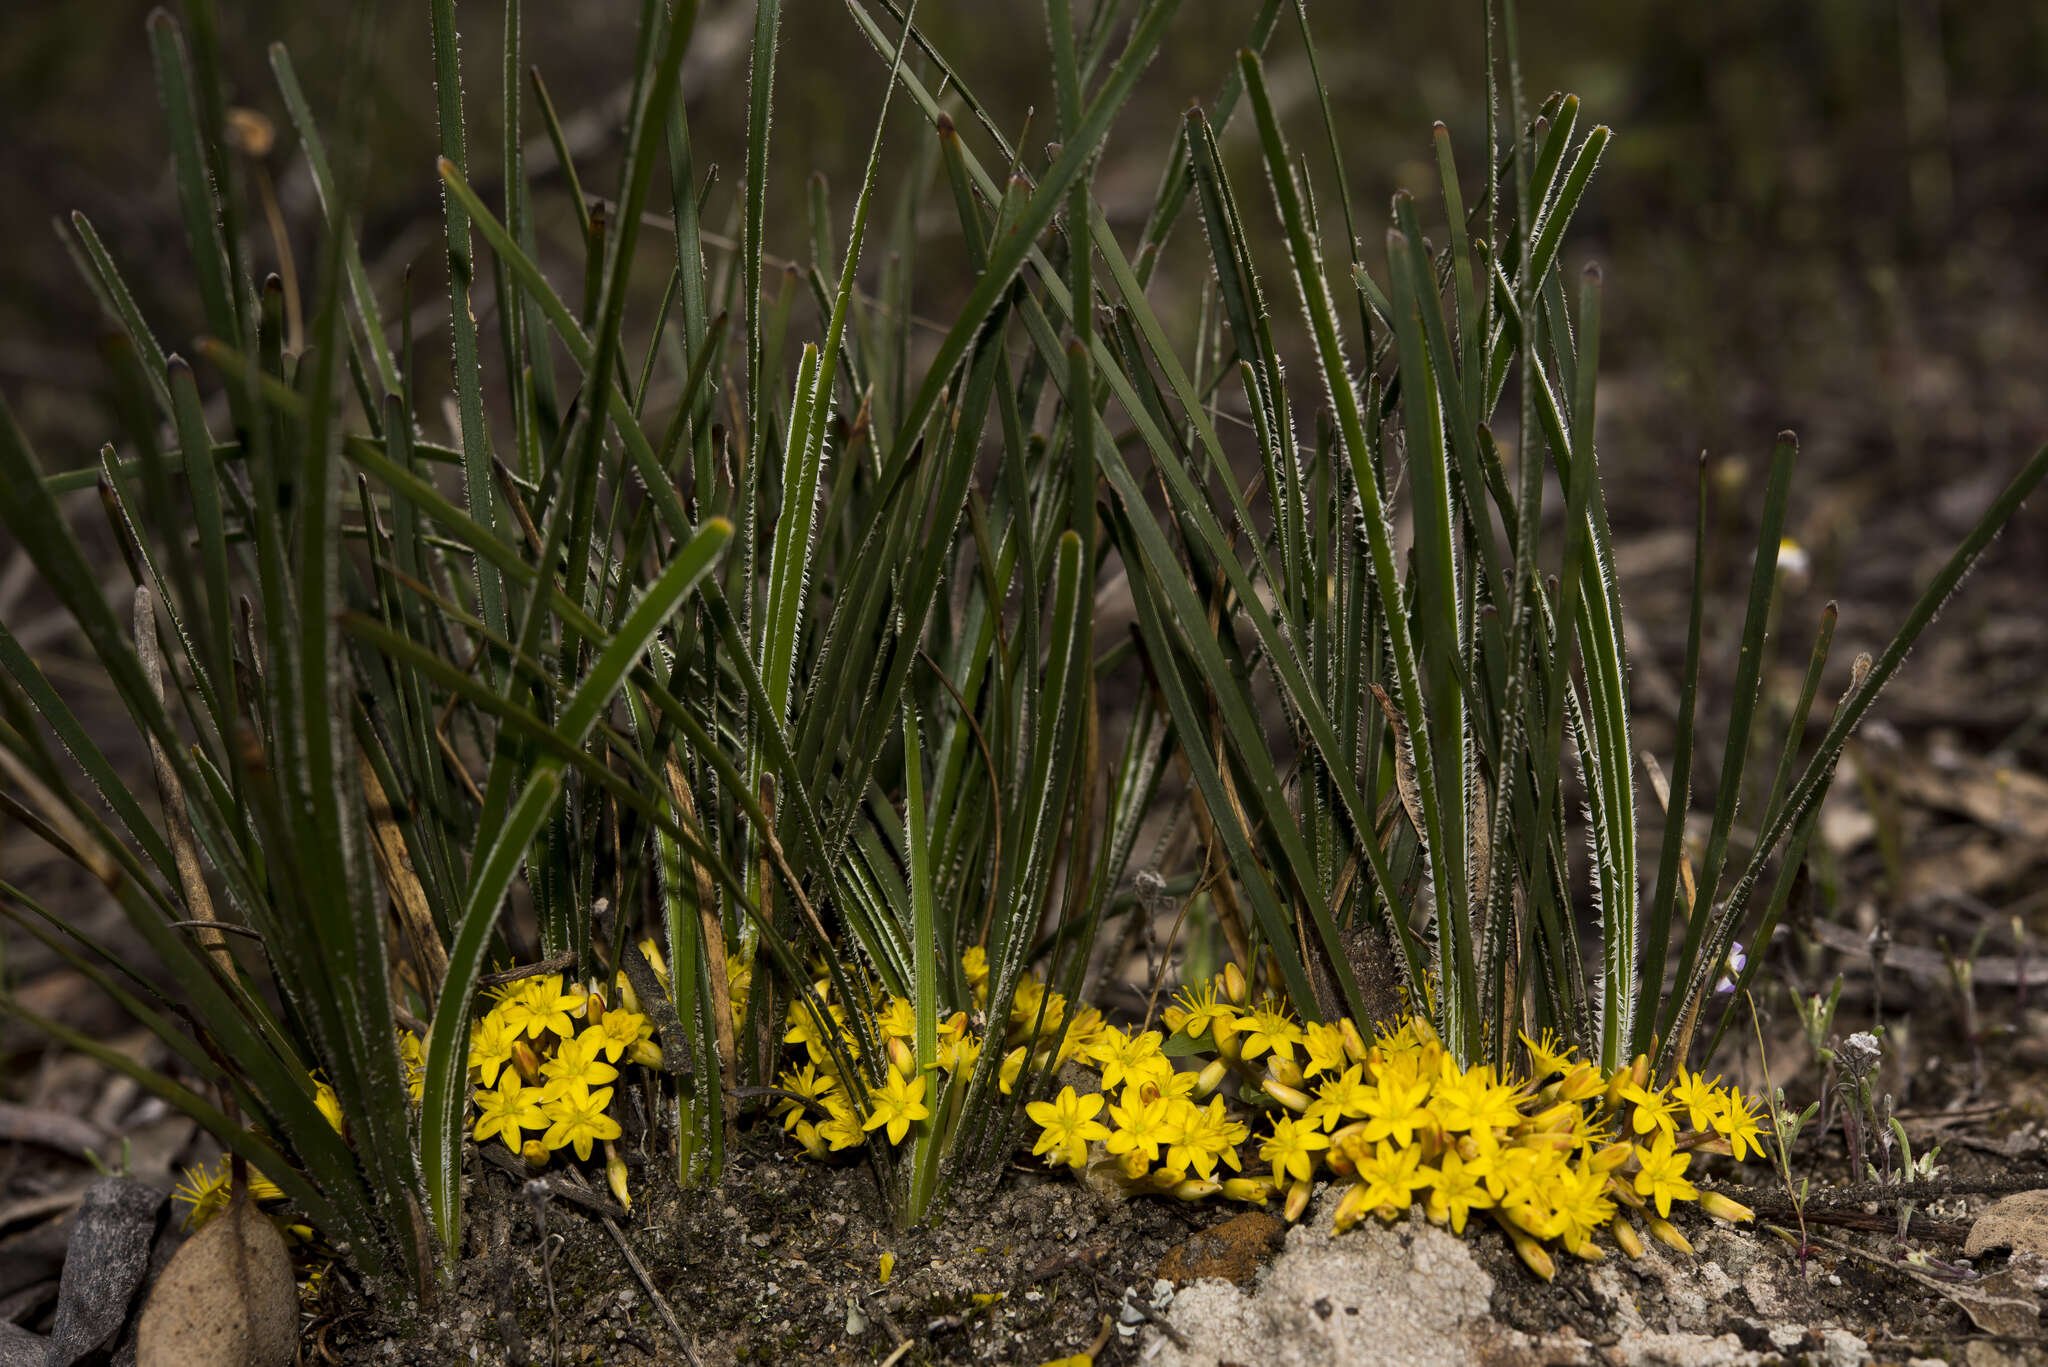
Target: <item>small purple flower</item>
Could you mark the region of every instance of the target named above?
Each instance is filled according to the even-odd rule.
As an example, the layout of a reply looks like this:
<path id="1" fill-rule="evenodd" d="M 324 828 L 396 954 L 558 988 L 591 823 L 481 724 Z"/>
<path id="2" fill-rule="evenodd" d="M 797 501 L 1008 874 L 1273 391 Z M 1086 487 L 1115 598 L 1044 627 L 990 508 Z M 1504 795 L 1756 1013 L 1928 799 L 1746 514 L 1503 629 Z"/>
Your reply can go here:
<path id="1" fill-rule="evenodd" d="M 1718 996 L 1732 993 L 1735 988 L 1734 977 L 1742 972 L 1746 964 L 1746 957 L 1743 944 L 1735 942 L 1724 963 L 1725 974 L 1716 983 L 1714 991 Z"/>

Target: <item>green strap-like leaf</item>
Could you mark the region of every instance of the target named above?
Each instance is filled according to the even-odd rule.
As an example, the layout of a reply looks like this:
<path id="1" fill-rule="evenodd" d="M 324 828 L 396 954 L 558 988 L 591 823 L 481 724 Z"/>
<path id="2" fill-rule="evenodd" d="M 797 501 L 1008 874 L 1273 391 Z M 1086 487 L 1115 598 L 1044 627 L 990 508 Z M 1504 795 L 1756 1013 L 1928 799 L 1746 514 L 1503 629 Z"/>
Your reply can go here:
<path id="1" fill-rule="evenodd" d="M 544 753 L 535 760 L 518 798 L 473 871 L 435 1012 L 422 1104 L 421 1149 L 432 1216 L 447 1260 L 457 1255 L 461 1209 L 460 1160 L 469 1017 L 486 950 L 507 893 L 524 860 L 532 838 L 549 815 L 562 784 L 564 760 Z M 717 518 L 705 523 L 650 586 L 597 657 L 561 715 L 556 731 L 567 744 L 578 746 L 613 700 L 623 679 L 650 646 L 656 634 L 714 564 L 731 536 L 731 524 Z"/>

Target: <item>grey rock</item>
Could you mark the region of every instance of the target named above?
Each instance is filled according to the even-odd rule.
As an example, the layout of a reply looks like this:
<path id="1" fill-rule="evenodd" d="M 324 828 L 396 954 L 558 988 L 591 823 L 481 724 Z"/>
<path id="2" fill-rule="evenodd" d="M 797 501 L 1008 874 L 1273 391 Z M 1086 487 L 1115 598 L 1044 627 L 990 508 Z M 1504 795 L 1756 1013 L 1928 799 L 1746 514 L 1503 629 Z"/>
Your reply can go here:
<path id="1" fill-rule="evenodd" d="M 1326 1191 L 1318 1209 L 1287 1235 L 1287 1245 L 1250 1296 L 1224 1280 L 1200 1279 L 1178 1291 L 1167 1318 L 1187 1343 L 1186 1349 L 1154 1331 L 1142 1358 L 1156 1367 L 1214 1367 L 1227 1362 L 1256 1362 L 1281 1367 L 1461 1367 L 1472 1361 L 1590 1362 L 1589 1346 L 1573 1334 L 1535 1338 L 1507 1328 L 1488 1313 L 1493 1279 L 1477 1265 L 1464 1241 L 1427 1223 L 1412 1221 L 1390 1229 L 1371 1219 L 1341 1237 L 1329 1232 L 1337 1191 Z"/>
<path id="2" fill-rule="evenodd" d="M 1864 1367 L 1873 1360 L 1869 1345 L 1854 1333 L 1838 1327 L 1825 1327 L 1819 1330 L 1821 1349 L 1816 1356 L 1823 1367 Z"/>
<path id="3" fill-rule="evenodd" d="M 168 1193 L 162 1188 L 128 1178 L 108 1178 L 89 1187 L 82 1200 L 71 1236 L 61 1280 L 55 1319 L 45 1360 L 47 1367 L 70 1367 L 88 1354 L 110 1345 L 128 1319 L 132 1303 L 148 1269 L 151 1250 Z"/>
<path id="4" fill-rule="evenodd" d="M 0 1321 L 0 1367 L 43 1367 L 48 1351 L 48 1340 L 8 1321 Z"/>

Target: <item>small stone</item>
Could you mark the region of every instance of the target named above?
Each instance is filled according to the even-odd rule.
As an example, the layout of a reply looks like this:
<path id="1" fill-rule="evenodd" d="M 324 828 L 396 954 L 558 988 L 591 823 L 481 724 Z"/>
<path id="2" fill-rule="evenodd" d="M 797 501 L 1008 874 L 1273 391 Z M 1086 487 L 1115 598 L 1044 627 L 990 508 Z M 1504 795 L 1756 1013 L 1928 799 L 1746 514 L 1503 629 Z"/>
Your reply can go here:
<path id="1" fill-rule="evenodd" d="M 1741 1284 L 1758 1314 L 1770 1319 L 1776 1319 L 1788 1313 L 1788 1303 L 1779 1284 L 1775 1270 L 1765 1264 L 1759 1263 L 1751 1266 L 1743 1275 Z"/>
<path id="2" fill-rule="evenodd" d="M 48 1356 L 53 1367 L 66 1367 L 98 1349 L 109 1346 L 130 1316 L 131 1306 L 148 1266 L 150 1253 L 167 1191 L 129 1178 L 108 1178 L 94 1184 L 84 1195 L 68 1247 Z"/>
<path id="3" fill-rule="evenodd" d="M 1872 1355 L 1867 1343 L 1853 1332 L 1840 1328 L 1830 1327 L 1817 1330 L 1822 1345 L 1816 1359 L 1825 1367 L 1862 1367 L 1872 1361 Z"/>
<path id="4" fill-rule="evenodd" d="M 7 1321 L 0 1321 L 0 1367 L 46 1367 L 50 1342 L 44 1337 L 33 1333 Z"/>
<path id="5" fill-rule="evenodd" d="M 1973 1223 L 1964 1246 L 1965 1256 L 1975 1257 L 1998 1248 L 2048 1255 L 2048 1190 L 2036 1190 L 2009 1196 L 1994 1203 Z"/>
<path id="6" fill-rule="evenodd" d="M 1270 1252 L 1279 1247 L 1287 1228 L 1282 1220 L 1261 1211 L 1248 1211 L 1196 1234 L 1167 1253 L 1157 1268 L 1157 1277 L 1181 1287 L 1208 1277 L 1244 1285 L 1249 1283 Z"/>

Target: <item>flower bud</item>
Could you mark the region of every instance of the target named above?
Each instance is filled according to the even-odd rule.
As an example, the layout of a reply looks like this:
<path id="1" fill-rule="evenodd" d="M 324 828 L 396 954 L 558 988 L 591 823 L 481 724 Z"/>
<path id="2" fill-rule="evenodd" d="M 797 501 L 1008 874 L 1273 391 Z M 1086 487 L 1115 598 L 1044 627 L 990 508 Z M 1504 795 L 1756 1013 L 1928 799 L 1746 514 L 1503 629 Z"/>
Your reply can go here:
<path id="1" fill-rule="evenodd" d="M 1336 1232 L 1343 1233 L 1365 1216 L 1368 1210 L 1365 1201 L 1368 1186 L 1355 1182 L 1340 1201 L 1334 1214 L 1333 1224 Z"/>
<path id="2" fill-rule="evenodd" d="M 1295 1089 L 1303 1088 L 1305 1080 L 1301 1068 L 1292 1060 L 1272 1054 L 1265 1060 L 1269 1076 L 1283 1085 Z"/>
<path id="3" fill-rule="evenodd" d="M 1126 1180 L 1135 1182 L 1144 1177 L 1149 1165 L 1143 1153 L 1136 1148 L 1116 1157 L 1116 1165 Z"/>
<path id="4" fill-rule="evenodd" d="M 1194 1097 L 1205 1100 L 1217 1090 L 1228 1075 L 1228 1063 L 1220 1058 L 1211 1061 L 1203 1068 L 1198 1076 L 1194 1089 Z"/>
<path id="5" fill-rule="evenodd" d="M 1733 1223 L 1749 1222 L 1754 1220 L 1755 1214 L 1753 1210 L 1720 1192 L 1708 1190 L 1701 1193 L 1698 1203 L 1701 1209 L 1714 1218 Z"/>
<path id="6" fill-rule="evenodd" d="M 659 1072 L 664 1066 L 664 1055 L 660 1045 L 651 1040 L 639 1040 L 629 1047 L 625 1055 L 630 1061 Z"/>
<path id="7" fill-rule="evenodd" d="M 1219 1016 L 1211 1023 L 1210 1038 L 1220 1060 L 1235 1064 L 1242 1061 L 1242 1045 L 1237 1038 L 1238 1024 L 1233 1017 Z"/>
<path id="8" fill-rule="evenodd" d="M 1533 1273 L 1546 1282 L 1554 1279 L 1556 1271 L 1555 1261 L 1540 1242 L 1512 1223 L 1501 1221 L 1502 1225 L 1514 1247 L 1517 1254 Z"/>
<path id="9" fill-rule="evenodd" d="M 612 1193 L 623 1207 L 630 1212 L 632 1204 L 627 1184 L 628 1170 L 625 1162 L 611 1141 L 604 1141 L 607 1183 Z"/>
<path id="10" fill-rule="evenodd" d="M 1631 1080 L 1636 1087 L 1648 1089 L 1650 1082 L 1650 1063 L 1647 1053 L 1637 1055 L 1629 1071 Z"/>
<path id="11" fill-rule="evenodd" d="M 1365 1120 L 1355 1120 L 1346 1123 L 1330 1134 L 1329 1138 L 1332 1149 L 1345 1145 L 1363 1146 L 1363 1133 L 1368 1127 L 1369 1122 Z"/>
<path id="12" fill-rule="evenodd" d="M 1312 1185 L 1309 1181 L 1297 1179 L 1288 1186 L 1283 1211 L 1284 1218 L 1290 1223 L 1298 1221 L 1305 1212 L 1310 1199 Z"/>
<path id="13" fill-rule="evenodd" d="M 637 1013 L 642 1013 L 644 1009 L 641 1001 L 633 990 L 625 974 L 620 972 L 616 977 L 615 985 L 620 1003 L 628 1010 Z"/>
<path id="14" fill-rule="evenodd" d="M 521 1039 L 514 1043 L 511 1049 L 511 1060 L 523 1081 L 529 1085 L 536 1085 L 541 1077 L 539 1057 L 529 1041 Z"/>
<path id="15" fill-rule="evenodd" d="M 895 1071 L 907 1078 L 916 1076 L 917 1072 L 915 1056 L 903 1040 L 895 1037 L 890 1037 L 887 1042 L 886 1051 L 890 1064 Z"/>
<path id="16" fill-rule="evenodd" d="M 1197 1201 L 1216 1194 L 1223 1190 L 1223 1184 L 1211 1179 L 1194 1179 L 1185 1181 L 1170 1190 L 1170 1195 L 1184 1202 Z"/>
<path id="17" fill-rule="evenodd" d="M 1633 1146 L 1625 1142 L 1616 1142 L 1605 1146 L 1593 1152 L 1590 1158 L 1590 1165 L 1596 1171 L 1612 1172 L 1626 1164 L 1633 1156 Z"/>
<path id="18" fill-rule="evenodd" d="M 1362 1139 L 1367 1122 L 1360 1121 L 1343 1127 L 1330 1137 L 1329 1148 L 1322 1153 L 1323 1160 L 1337 1175 L 1346 1177 L 1355 1176 L 1357 1163 L 1361 1154 L 1370 1152 L 1370 1146 Z"/>
<path id="19" fill-rule="evenodd" d="M 1242 1006 L 1248 1003 L 1248 984 L 1242 969 L 1233 961 L 1226 966 L 1222 975 L 1224 996 L 1234 1005 Z"/>
<path id="20" fill-rule="evenodd" d="M 1367 1057 L 1369 1049 L 1357 1026 L 1348 1016 L 1340 1020 L 1339 1027 L 1343 1035 L 1345 1051 L 1354 1063 L 1363 1063 Z"/>
<path id="21" fill-rule="evenodd" d="M 1146 1180 L 1155 1188 L 1161 1191 L 1171 1191 L 1188 1181 L 1186 1170 L 1181 1168 L 1163 1167 L 1152 1172 Z"/>
<path id="22" fill-rule="evenodd" d="M 601 1025 L 606 1009 L 605 999 L 601 991 L 593 989 L 585 995 L 583 1007 L 586 1021 L 592 1025 Z"/>
<path id="23" fill-rule="evenodd" d="M 546 1166 L 549 1159 L 549 1151 L 540 1139 L 526 1139 L 521 1146 L 520 1151 L 522 1157 L 529 1167 L 537 1170 Z"/>
<path id="24" fill-rule="evenodd" d="M 1589 1064 L 1584 1064 L 1570 1071 L 1546 1093 L 1561 1101 L 1581 1102 L 1601 1094 L 1604 1086 L 1595 1067 Z"/>
<path id="25" fill-rule="evenodd" d="M 1632 1259 L 1638 1259 L 1644 1256 L 1645 1249 L 1640 1236 L 1633 1223 L 1625 1218 L 1614 1219 L 1611 1227 L 1616 1244 Z"/>
<path id="26" fill-rule="evenodd" d="M 1304 1112 L 1310 1103 L 1310 1098 L 1301 1091 L 1268 1077 L 1263 1085 L 1267 1095 L 1296 1114 Z"/>
<path id="27" fill-rule="evenodd" d="M 1220 1187 L 1221 1193 L 1225 1199 L 1263 1206 L 1267 1203 L 1272 1191 L 1270 1184 L 1262 1178 L 1237 1177 L 1224 1180 Z"/>
<path id="28" fill-rule="evenodd" d="M 1678 1251 L 1690 1254 L 1694 1252 L 1694 1248 L 1682 1233 L 1667 1220 L 1646 1214 L 1645 1223 L 1652 1237 Z"/>
<path id="29" fill-rule="evenodd" d="M 1588 1262 L 1603 1262 L 1605 1258 L 1605 1251 L 1588 1237 L 1582 1235 L 1576 1242 L 1566 1241 L 1565 1246 L 1568 1251 L 1580 1260 Z"/>

